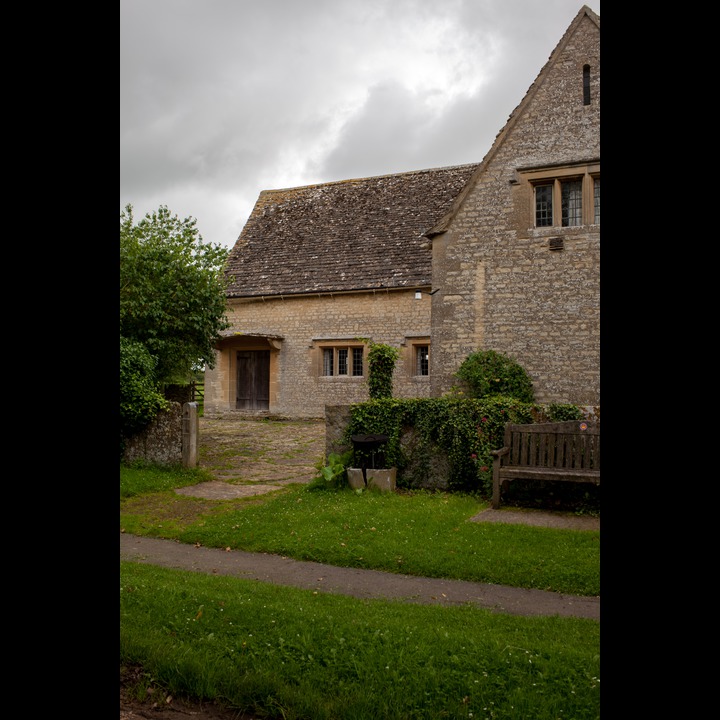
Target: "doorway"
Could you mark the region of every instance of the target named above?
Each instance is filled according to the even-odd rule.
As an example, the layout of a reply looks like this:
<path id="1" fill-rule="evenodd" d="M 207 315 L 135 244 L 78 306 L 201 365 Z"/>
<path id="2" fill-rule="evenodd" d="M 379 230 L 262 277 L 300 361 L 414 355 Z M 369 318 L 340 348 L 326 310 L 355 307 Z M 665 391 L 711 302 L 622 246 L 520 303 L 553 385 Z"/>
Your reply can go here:
<path id="1" fill-rule="evenodd" d="M 258 351 L 237 351 L 237 378 L 236 409 L 252 411 L 260 411 L 269 410 L 270 360 L 270 353 L 268 349 Z"/>

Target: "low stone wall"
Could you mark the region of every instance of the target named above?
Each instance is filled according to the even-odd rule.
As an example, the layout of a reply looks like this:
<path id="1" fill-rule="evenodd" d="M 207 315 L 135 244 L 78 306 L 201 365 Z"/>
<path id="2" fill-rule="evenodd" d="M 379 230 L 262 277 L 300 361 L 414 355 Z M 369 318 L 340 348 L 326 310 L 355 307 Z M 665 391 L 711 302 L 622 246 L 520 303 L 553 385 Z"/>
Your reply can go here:
<path id="1" fill-rule="evenodd" d="M 123 461 L 128 463 L 141 460 L 162 465 L 181 465 L 185 467 L 196 467 L 198 463 L 197 447 L 198 443 L 198 404 L 194 402 L 187 402 L 183 404 L 172 402 L 169 409 L 160 413 L 143 432 L 127 440 L 123 457 Z"/>
<path id="2" fill-rule="evenodd" d="M 328 456 L 332 453 L 342 454 L 353 447 L 343 442 L 343 435 L 350 421 L 350 405 L 325 405 L 325 421 L 326 455 Z"/>

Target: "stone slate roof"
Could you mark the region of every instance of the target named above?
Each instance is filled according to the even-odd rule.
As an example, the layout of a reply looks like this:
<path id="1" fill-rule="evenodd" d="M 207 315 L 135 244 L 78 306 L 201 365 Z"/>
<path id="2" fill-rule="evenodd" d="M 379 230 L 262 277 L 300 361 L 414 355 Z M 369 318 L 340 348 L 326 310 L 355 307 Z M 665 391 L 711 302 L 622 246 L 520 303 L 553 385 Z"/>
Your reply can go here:
<path id="1" fill-rule="evenodd" d="M 424 233 L 440 221 L 450 209 L 453 201 L 479 164 L 464 165 L 261 192 L 251 215 L 229 255 L 226 270 L 231 282 L 226 293 L 229 298 L 270 296 L 427 286 L 431 285 L 431 250 Z"/>

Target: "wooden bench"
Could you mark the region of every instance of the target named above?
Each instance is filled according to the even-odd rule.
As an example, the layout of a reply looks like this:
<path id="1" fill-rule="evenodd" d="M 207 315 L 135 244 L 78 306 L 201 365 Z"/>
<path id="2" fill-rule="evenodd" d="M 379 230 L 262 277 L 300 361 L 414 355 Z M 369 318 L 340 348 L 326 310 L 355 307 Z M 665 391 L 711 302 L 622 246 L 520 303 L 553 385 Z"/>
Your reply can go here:
<path id="1" fill-rule="evenodd" d="M 500 506 L 501 485 L 505 488 L 508 482 L 515 479 L 584 482 L 600 484 L 600 424 L 580 420 L 554 423 L 506 424 L 503 447 L 490 452 L 493 458 L 493 486 L 492 507 L 496 509 Z"/>

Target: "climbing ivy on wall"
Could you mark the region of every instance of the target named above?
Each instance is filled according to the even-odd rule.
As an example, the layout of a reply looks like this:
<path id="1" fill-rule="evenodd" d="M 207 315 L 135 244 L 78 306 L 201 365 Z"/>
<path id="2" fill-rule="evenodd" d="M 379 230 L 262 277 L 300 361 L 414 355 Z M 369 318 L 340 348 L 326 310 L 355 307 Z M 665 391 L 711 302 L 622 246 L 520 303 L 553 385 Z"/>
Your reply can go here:
<path id="1" fill-rule="evenodd" d="M 407 488 L 422 484 L 430 471 L 430 460 L 442 453 L 447 457 L 449 467 L 448 490 L 475 492 L 488 498 L 492 493 L 492 458 L 490 451 L 502 447 L 505 424 L 556 421 L 580 418 L 583 412 L 575 405 L 559 404 L 544 406 L 525 402 L 509 396 L 497 395 L 485 398 L 468 398 L 462 395 L 452 394 L 439 398 L 425 398 L 403 399 L 383 398 L 350 405 L 350 420 L 345 430 L 343 440 L 349 447 L 352 443 L 351 436 L 361 434 L 381 434 L 389 436 L 383 448 L 386 466 L 398 468 L 398 486 Z M 402 446 L 403 434 L 413 433 L 412 449 Z M 412 465 L 413 472 L 402 473 Z"/>
<path id="2" fill-rule="evenodd" d="M 393 390 L 393 375 L 396 363 L 399 356 L 399 350 L 387 344 L 377 343 L 365 338 L 360 339 L 369 345 L 368 360 L 368 375 L 369 395 L 370 399 L 392 398 Z"/>
<path id="3" fill-rule="evenodd" d="M 349 445 L 353 434 L 384 434 L 389 437 L 384 449 L 386 464 L 398 468 L 399 477 L 410 461 L 401 445 L 402 431 L 412 428 L 415 434 L 413 456 L 428 458 L 439 452 L 445 452 L 449 463 L 449 489 L 486 493 L 491 492 L 492 478 L 492 458 L 489 451 L 501 447 L 506 422 L 533 422 L 533 405 L 509 397 L 497 396 L 484 400 L 448 396 L 440 398 L 393 399 L 378 399 L 351 405 L 351 418 L 345 432 L 345 440 Z M 412 479 L 404 478 L 397 483 L 401 486 L 412 484 Z"/>

